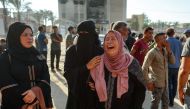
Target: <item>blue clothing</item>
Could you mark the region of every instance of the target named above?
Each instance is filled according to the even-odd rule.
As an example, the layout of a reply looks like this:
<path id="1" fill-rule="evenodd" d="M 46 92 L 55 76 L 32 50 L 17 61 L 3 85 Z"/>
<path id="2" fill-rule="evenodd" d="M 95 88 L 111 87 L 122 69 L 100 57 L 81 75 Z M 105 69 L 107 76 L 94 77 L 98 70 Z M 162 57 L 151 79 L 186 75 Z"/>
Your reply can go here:
<path id="1" fill-rule="evenodd" d="M 169 64 L 168 67 L 171 68 L 179 68 L 180 64 L 180 59 L 182 51 L 182 45 L 180 41 L 175 38 L 171 37 L 168 37 L 167 40 L 170 44 L 171 49 L 175 57 L 175 64 Z"/>
<path id="2" fill-rule="evenodd" d="M 38 48 L 39 52 L 47 51 L 47 45 L 44 41 L 46 38 L 45 33 L 41 32 L 40 34 L 39 32 L 38 39 Z"/>
<path id="3" fill-rule="evenodd" d="M 168 73 L 168 81 L 169 85 L 168 83 L 169 95 L 169 99 L 170 103 L 169 101 L 171 107 L 172 106 L 174 105 L 174 99 L 176 95 L 177 88 L 177 84 L 178 72 L 179 68 L 169 68 Z"/>

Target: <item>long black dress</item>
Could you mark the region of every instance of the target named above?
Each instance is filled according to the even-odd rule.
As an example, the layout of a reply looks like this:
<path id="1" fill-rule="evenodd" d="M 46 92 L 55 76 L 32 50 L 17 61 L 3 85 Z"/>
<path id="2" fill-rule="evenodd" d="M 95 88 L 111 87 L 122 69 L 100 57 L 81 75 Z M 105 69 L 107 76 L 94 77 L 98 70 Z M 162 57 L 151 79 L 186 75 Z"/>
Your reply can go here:
<path id="1" fill-rule="evenodd" d="M 95 30 L 95 23 L 92 21 L 87 20 L 80 23 L 77 28 L 77 31 L 79 35 L 77 41 L 77 43 L 69 48 L 66 52 L 66 54 L 64 66 L 64 77 L 66 78 L 68 85 L 68 98 L 67 102 L 66 109 L 100 109 L 96 104 L 98 99 L 95 91 L 91 91 L 88 85 L 88 81 L 90 77 L 90 73 L 86 66 L 87 63 L 94 57 L 103 53 L 103 49 L 101 47 L 100 42 L 98 38 L 98 35 Z"/>
<path id="2" fill-rule="evenodd" d="M 82 65 L 79 64 L 77 60 L 81 57 L 77 57 L 76 46 L 72 46 L 71 49 L 70 47 L 66 53 L 65 63 L 64 68 L 65 71 L 64 76 L 66 78 L 68 85 L 68 92 L 69 90 L 68 98 L 67 102 L 66 109 L 99 109 L 97 104 L 95 104 L 99 102 L 98 101 L 97 95 L 95 91 L 90 90 L 88 83 L 90 77 L 89 73 L 90 74 L 89 70 L 86 68 L 86 64 Z M 98 52 L 101 53 L 101 51 L 97 51 L 97 53 L 98 55 Z"/>

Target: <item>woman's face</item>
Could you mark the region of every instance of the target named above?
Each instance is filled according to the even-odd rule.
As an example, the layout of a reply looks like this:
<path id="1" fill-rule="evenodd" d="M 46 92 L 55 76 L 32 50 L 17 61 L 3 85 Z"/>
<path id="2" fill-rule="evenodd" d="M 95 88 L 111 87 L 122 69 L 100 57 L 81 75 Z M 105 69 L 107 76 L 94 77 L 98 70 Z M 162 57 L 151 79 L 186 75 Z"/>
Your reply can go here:
<path id="1" fill-rule="evenodd" d="M 115 38 L 115 34 L 113 32 L 109 32 L 111 33 L 108 33 L 105 39 L 104 46 L 105 53 L 109 56 L 112 57 L 117 55 L 119 51 L 119 43 L 116 37 Z"/>
<path id="2" fill-rule="evenodd" d="M 20 39 L 21 45 L 26 48 L 29 48 L 33 46 L 33 34 L 30 28 L 26 28 L 22 34 L 21 33 Z"/>

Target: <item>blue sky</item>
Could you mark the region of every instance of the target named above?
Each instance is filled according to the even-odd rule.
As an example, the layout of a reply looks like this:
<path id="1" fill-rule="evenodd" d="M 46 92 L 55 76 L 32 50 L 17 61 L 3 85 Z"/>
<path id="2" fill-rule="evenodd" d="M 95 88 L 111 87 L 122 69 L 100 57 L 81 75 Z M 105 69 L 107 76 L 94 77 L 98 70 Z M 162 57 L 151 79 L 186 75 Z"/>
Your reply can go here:
<path id="1" fill-rule="evenodd" d="M 127 0 L 127 18 L 130 18 L 132 14 L 140 14 L 145 13 L 151 21 L 156 21 L 160 20 L 165 21 L 173 21 L 171 22 L 177 21 L 182 23 L 187 22 L 189 22 L 190 24 L 190 0 Z M 32 2 L 31 8 L 37 10 L 42 9 L 46 9 L 51 10 L 56 14 L 54 15 L 58 16 L 58 0 L 25 0 Z"/>

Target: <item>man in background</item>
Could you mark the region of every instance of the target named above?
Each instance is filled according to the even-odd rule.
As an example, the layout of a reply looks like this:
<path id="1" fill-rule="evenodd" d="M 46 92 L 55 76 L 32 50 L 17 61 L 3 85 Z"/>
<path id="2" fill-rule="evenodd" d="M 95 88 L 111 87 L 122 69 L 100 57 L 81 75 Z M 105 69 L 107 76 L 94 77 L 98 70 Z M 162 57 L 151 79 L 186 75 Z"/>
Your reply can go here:
<path id="1" fill-rule="evenodd" d="M 168 82 L 167 84 L 168 76 L 168 61 L 170 64 L 174 64 L 175 62 L 175 58 L 173 54 L 169 44 L 166 40 L 165 35 L 165 33 L 159 33 L 155 35 L 154 38 L 156 45 L 150 50 L 148 52 L 145 57 L 144 62 L 142 66 L 144 77 L 147 86 L 147 90 L 152 91 L 152 98 L 151 105 L 151 109 L 158 109 L 160 101 L 162 101 L 162 108 L 160 109 L 168 109 L 168 93 L 167 88 Z M 149 77 L 150 73 L 152 78 Z M 151 70 L 148 69 L 151 68 Z"/>
<path id="2" fill-rule="evenodd" d="M 69 46 L 73 45 L 73 43 L 75 36 L 75 28 L 71 26 L 68 28 L 68 34 L 66 36 L 66 50 Z"/>
<path id="3" fill-rule="evenodd" d="M 168 81 L 169 97 L 169 106 L 172 107 L 173 107 L 174 103 L 174 99 L 176 95 L 177 87 L 177 80 L 178 72 L 180 64 L 181 55 L 182 49 L 182 45 L 180 41 L 174 37 L 175 33 L 175 30 L 172 28 L 168 28 L 166 32 L 167 36 L 167 40 L 170 44 L 170 47 L 175 57 L 175 64 L 169 64 L 168 67 Z"/>
<path id="4" fill-rule="evenodd" d="M 126 41 L 125 42 L 130 52 L 132 48 L 132 47 L 134 44 L 136 40 L 135 40 L 134 36 L 133 36 L 130 28 L 128 28 L 128 37 Z M 135 34 L 134 32 L 133 34 Z"/>
<path id="5" fill-rule="evenodd" d="M 126 39 L 127 41 L 129 31 L 128 30 L 127 23 L 126 23 L 122 21 L 117 21 L 111 24 L 111 29 L 114 30 L 118 31 L 121 35 L 123 38 L 125 44 Z M 129 51 L 129 49 L 127 45 L 125 45 L 125 47 L 127 51 L 128 53 Z"/>
<path id="6" fill-rule="evenodd" d="M 132 48 L 130 53 L 138 60 L 141 66 L 142 66 L 144 59 L 145 56 L 149 49 L 149 41 L 150 43 L 153 39 L 153 28 L 149 27 L 145 28 L 144 31 L 143 38 L 140 39 L 135 42 Z"/>
<path id="7" fill-rule="evenodd" d="M 58 33 L 58 27 L 57 26 L 53 26 L 52 29 L 53 29 L 53 33 L 49 36 L 51 36 L 51 57 L 50 55 L 51 59 L 51 68 L 52 72 L 55 72 L 54 67 L 54 60 L 56 56 L 56 69 L 57 71 L 61 71 L 61 69 L 59 67 L 60 58 L 61 54 L 61 42 L 63 41 L 62 36 L 62 35 Z"/>
<path id="8" fill-rule="evenodd" d="M 39 32 L 39 34 L 37 38 L 38 40 L 37 39 L 38 44 L 38 48 L 40 49 L 38 49 L 40 53 L 42 53 L 45 57 L 47 60 L 47 48 L 48 40 L 45 34 L 46 30 L 46 27 L 43 25 L 38 28 Z"/>

